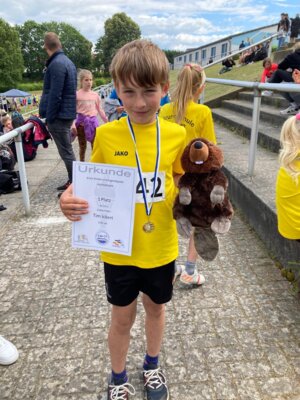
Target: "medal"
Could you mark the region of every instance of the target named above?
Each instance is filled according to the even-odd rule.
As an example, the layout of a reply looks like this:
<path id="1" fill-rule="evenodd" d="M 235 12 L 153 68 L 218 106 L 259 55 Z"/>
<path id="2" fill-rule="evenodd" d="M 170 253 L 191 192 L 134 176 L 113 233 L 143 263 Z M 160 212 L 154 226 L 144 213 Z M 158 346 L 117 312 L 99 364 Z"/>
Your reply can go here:
<path id="1" fill-rule="evenodd" d="M 143 225 L 143 229 L 145 233 L 151 233 L 154 229 L 155 227 L 153 223 L 149 221 L 147 222 Z"/>
<path id="2" fill-rule="evenodd" d="M 160 161 L 160 127 L 158 117 L 156 117 L 156 139 L 157 149 L 155 167 L 154 172 L 153 187 L 151 196 L 152 202 L 148 205 L 146 194 L 147 193 L 142 173 L 141 165 L 137 149 L 135 136 L 134 131 L 128 115 L 127 122 L 130 133 L 135 146 L 135 154 L 137 165 L 142 191 L 146 214 L 149 218 L 151 214 L 156 187 L 157 182 L 157 178 Z M 151 233 L 155 228 L 154 224 L 148 220 L 142 227 L 143 231 L 146 233 Z"/>

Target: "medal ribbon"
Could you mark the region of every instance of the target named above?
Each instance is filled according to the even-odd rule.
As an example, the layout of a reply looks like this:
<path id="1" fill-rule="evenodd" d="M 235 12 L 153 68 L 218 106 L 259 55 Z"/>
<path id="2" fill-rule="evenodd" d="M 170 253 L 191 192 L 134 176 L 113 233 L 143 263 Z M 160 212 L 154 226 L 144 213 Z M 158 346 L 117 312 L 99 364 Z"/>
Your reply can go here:
<path id="1" fill-rule="evenodd" d="M 136 140 L 134 132 L 129 116 L 127 116 L 127 122 L 130 133 L 135 146 L 135 154 L 137 165 L 140 180 L 142 188 L 142 193 L 145 206 L 146 214 L 149 217 L 151 213 L 156 186 L 158 172 L 160 161 L 160 145 L 161 145 L 160 141 L 161 137 L 160 132 L 160 126 L 159 121 L 156 115 L 156 143 L 157 149 L 155 166 L 153 188 L 151 198 L 152 198 L 152 202 L 148 204 L 146 194 L 146 189 L 144 180 L 142 174 L 142 170 L 140 161 L 136 144 Z"/>

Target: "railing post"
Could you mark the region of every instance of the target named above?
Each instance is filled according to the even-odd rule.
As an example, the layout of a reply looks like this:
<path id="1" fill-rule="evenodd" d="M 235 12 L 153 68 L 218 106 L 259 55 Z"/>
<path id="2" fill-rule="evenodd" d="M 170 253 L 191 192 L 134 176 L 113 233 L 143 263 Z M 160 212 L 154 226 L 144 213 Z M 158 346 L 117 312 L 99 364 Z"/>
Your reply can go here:
<path id="1" fill-rule="evenodd" d="M 258 135 L 258 129 L 260 113 L 261 98 L 261 94 L 257 87 L 254 87 L 254 98 L 253 105 L 252 124 L 250 142 L 249 154 L 248 165 L 248 175 L 252 177 L 253 176 L 256 156 L 257 143 Z"/>
<path id="2" fill-rule="evenodd" d="M 15 138 L 16 151 L 17 155 L 19 172 L 20 176 L 21 185 L 22 189 L 22 193 L 23 201 L 25 209 L 25 215 L 28 216 L 30 215 L 30 203 L 28 187 L 27 182 L 27 178 L 25 164 L 23 151 L 22 138 L 22 130 L 19 128 L 17 128 L 18 135 Z"/>

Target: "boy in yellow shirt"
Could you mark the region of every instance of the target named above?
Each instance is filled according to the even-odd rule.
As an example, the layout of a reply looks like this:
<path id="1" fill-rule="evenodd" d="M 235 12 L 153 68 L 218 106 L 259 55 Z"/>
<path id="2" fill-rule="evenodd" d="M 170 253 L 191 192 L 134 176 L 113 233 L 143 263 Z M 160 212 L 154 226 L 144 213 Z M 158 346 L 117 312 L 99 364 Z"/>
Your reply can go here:
<path id="1" fill-rule="evenodd" d="M 165 96 L 168 90 L 169 63 L 164 54 L 158 47 L 146 40 L 136 40 L 125 45 L 117 53 L 112 61 L 110 70 L 118 96 L 122 101 L 128 116 L 104 125 L 97 129 L 91 161 L 97 163 L 105 163 L 126 166 L 137 167 L 140 180 L 137 186 L 132 252 L 131 256 L 102 252 L 108 303 L 112 304 L 111 322 L 108 339 L 112 370 L 108 386 L 108 400 L 127 399 L 129 394 L 135 394 L 135 389 L 127 382 L 126 358 L 129 345 L 130 331 L 135 319 L 137 307 L 137 297 L 141 291 L 145 313 L 145 331 L 147 346 L 143 367 L 144 385 L 148 400 L 167 400 L 169 396 L 165 375 L 157 363 L 162 341 L 165 323 L 165 303 L 171 300 L 176 257 L 178 253 L 178 240 L 176 226 L 172 213 L 173 204 L 176 193 L 175 181 L 183 174 L 180 158 L 184 149 L 186 132 L 184 128 L 164 120 L 157 116 L 161 98 Z M 88 213 L 88 201 L 73 196 L 72 184 L 63 194 L 60 201 L 62 211 L 70 221 L 79 221 L 81 215 Z"/>

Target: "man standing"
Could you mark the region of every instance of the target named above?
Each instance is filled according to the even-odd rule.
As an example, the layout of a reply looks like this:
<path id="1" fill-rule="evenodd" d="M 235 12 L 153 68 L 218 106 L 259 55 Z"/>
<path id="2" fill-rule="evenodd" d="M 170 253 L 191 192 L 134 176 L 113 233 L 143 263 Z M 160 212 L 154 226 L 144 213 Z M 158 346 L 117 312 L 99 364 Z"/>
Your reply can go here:
<path id="1" fill-rule="evenodd" d="M 46 63 L 42 96 L 40 102 L 39 111 L 41 118 L 46 118 L 46 122 L 56 145 L 61 158 L 64 162 L 68 173 L 68 181 L 63 185 L 56 189 L 62 191 L 66 189 L 72 181 L 72 163 L 75 159 L 70 138 L 70 128 L 73 121 L 76 117 L 76 102 L 77 74 L 75 65 L 72 62 L 64 53 L 58 36 L 53 32 L 46 32 L 44 39 L 44 48 L 49 57 Z"/>

